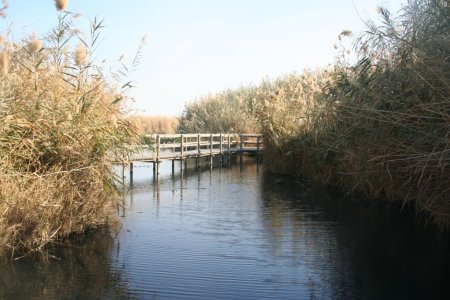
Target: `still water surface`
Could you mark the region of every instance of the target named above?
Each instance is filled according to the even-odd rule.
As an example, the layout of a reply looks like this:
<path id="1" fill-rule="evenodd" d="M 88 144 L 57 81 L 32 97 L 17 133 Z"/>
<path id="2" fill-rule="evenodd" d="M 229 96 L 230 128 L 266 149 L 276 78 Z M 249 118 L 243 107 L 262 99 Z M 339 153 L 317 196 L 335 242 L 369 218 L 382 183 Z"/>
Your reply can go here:
<path id="1" fill-rule="evenodd" d="M 414 216 L 406 211 L 400 214 L 378 206 L 361 203 L 347 203 L 337 196 L 306 183 L 298 183 L 291 179 L 269 176 L 253 163 L 201 172 L 192 171 L 172 177 L 166 165 L 158 184 L 153 181 L 150 168 L 137 165 L 135 169 L 133 187 L 128 187 L 125 198 L 126 208 L 118 210 L 123 226 L 116 232 L 110 233 L 105 231 L 90 233 L 86 239 L 53 251 L 58 258 L 45 263 L 30 259 L 0 265 L 0 299 L 422 299 L 445 298 L 450 289 L 450 255 L 448 239 L 436 235 L 414 222 Z"/>

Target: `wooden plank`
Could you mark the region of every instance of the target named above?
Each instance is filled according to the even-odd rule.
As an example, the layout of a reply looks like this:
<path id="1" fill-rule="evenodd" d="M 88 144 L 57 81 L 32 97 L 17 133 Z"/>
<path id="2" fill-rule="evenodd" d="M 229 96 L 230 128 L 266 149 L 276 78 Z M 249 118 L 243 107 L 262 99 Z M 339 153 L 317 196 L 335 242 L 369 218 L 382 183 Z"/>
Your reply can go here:
<path id="1" fill-rule="evenodd" d="M 166 134 L 146 135 L 154 141 L 155 146 L 130 144 L 124 146 L 135 152 L 133 156 L 116 162 L 121 163 L 137 161 L 146 162 L 155 162 L 156 173 L 160 172 L 158 163 L 162 160 L 182 160 L 188 157 L 198 158 L 206 156 L 222 155 L 225 151 L 224 147 L 226 146 L 226 152 L 230 155 L 234 153 L 255 153 L 258 155 L 263 149 L 262 134 L 225 134 L 220 134 Z"/>

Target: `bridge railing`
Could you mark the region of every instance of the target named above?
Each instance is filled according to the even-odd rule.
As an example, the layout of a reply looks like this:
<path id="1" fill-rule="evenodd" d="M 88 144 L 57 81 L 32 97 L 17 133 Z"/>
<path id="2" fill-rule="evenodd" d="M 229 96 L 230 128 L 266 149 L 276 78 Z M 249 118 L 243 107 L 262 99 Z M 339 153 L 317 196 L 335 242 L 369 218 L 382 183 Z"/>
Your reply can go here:
<path id="1" fill-rule="evenodd" d="M 147 157 L 142 157 L 142 160 L 148 160 L 157 161 L 163 159 L 182 159 L 185 157 L 196 157 L 217 154 L 229 154 L 239 152 L 254 152 L 259 153 L 263 146 L 261 134 L 151 134 L 143 137 L 146 142 L 146 145 L 134 145 L 132 148 L 143 151 L 147 150 Z"/>

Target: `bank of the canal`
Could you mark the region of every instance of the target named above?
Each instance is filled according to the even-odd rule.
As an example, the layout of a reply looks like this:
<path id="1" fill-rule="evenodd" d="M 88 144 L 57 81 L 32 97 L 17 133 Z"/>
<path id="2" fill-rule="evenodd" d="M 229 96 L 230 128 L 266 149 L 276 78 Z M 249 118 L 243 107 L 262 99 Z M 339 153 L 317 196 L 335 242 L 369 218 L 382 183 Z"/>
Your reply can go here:
<path id="1" fill-rule="evenodd" d="M 369 207 L 364 203 L 350 203 L 331 193 L 312 186 L 308 183 L 300 184 L 293 179 L 276 177 L 266 174 L 254 163 L 238 165 L 199 172 L 192 170 L 171 177 L 169 164 L 163 165 L 161 177 L 155 182 L 151 176 L 151 166 L 135 165 L 133 187 L 127 186 L 125 200 L 126 208 L 118 211 L 123 225 L 115 238 L 108 232 L 97 232 L 89 234 L 84 241 L 54 250 L 55 259 L 45 263 L 30 258 L 0 265 L 0 299 L 113 299 L 117 298 L 150 299 L 396 299 L 444 298 L 450 290 L 450 249 L 448 240 L 419 225 L 415 226 L 416 219 L 414 213 L 381 207 Z"/>

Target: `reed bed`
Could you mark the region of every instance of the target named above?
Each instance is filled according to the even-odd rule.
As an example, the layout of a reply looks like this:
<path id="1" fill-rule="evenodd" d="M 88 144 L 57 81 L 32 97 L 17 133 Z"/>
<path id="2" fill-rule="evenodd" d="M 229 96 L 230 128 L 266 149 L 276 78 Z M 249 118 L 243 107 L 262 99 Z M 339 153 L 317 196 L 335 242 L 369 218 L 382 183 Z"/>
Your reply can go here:
<path id="1" fill-rule="evenodd" d="M 395 202 L 401 206 L 408 205 L 415 207 L 417 211 L 444 230 L 450 227 L 450 60 L 450 3 L 444 0 L 412 0 L 395 16 L 381 6 L 378 10 L 380 17 L 379 22 L 367 21 L 367 32 L 353 38 L 352 49 L 341 49 L 339 58 L 333 66 L 323 70 L 306 71 L 301 74 L 292 74 L 276 80 L 263 82 L 259 85 L 228 92 L 222 97 L 213 96 L 199 102 L 195 105 L 220 106 L 224 98 L 244 104 L 244 112 L 257 120 L 265 139 L 265 167 L 270 171 L 310 177 L 323 184 L 337 187 L 353 196 Z M 351 31 L 344 31 L 338 38 L 343 39 L 352 35 Z"/>
<path id="2" fill-rule="evenodd" d="M 398 201 L 404 205 L 411 205 L 442 228 L 450 226 L 450 156 L 449 147 L 450 85 L 450 6 L 448 1 L 422 1 L 410 1 L 397 16 L 393 16 L 385 9 L 379 8 L 381 23 L 368 22 L 368 32 L 356 38 L 354 47 L 358 60 L 356 64 L 339 63 L 334 72 L 334 82 L 325 89 L 326 101 L 309 122 L 307 131 L 302 133 L 296 141 L 301 164 L 298 168 L 300 174 L 311 176 L 326 184 L 332 184 L 352 193 L 372 198 Z"/>
<path id="3" fill-rule="evenodd" d="M 209 132 L 220 133 L 253 133 L 259 131 L 259 126 L 257 120 L 251 112 L 251 107 L 249 104 L 248 89 L 243 88 L 236 91 L 229 90 L 221 93 L 213 94 L 200 98 L 186 104 L 185 109 L 181 116 L 178 131 L 182 133 L 205 133 Z"/>
<path id="4" fill-rule="evenodd" d="M 179 118 L 174 116 L 155 116 L 137 115 L 129 117 L 129 120 L 136 126 L 138 134 L 141 135 L 156 133 L 168 134 L 172 134 L 176 133 L 179 125 Z"/>
<path id="5" fill-rule="evenodd" d="M 126 97 L 125 91 L 126 87 L 106 79 L 118 76 L 106 76 L 91 58 L 103 24 L 95 19 L 90 26 L 90 38 L 83 40 L 75 25 L 74 15 L 69 12 L 60 12 L 58 19 L 58 25 L 44 37 L 32 36 L 21 41 L 4 41 L 0 49 L 0 253 L 14 258 L 43 250 L 49 244 L 63 241 L 71 235 L 106 224 L 111 220 L 113 206 L 117 200 L 114 183 L 114 173 L 111 160 L 125 154 L 124 143 L 132 141 L 135 136 L 135 129 L 125 117 L 122 105 Z M 65 9 L 68 1 L 56 1 L 58 8 Z"/>

